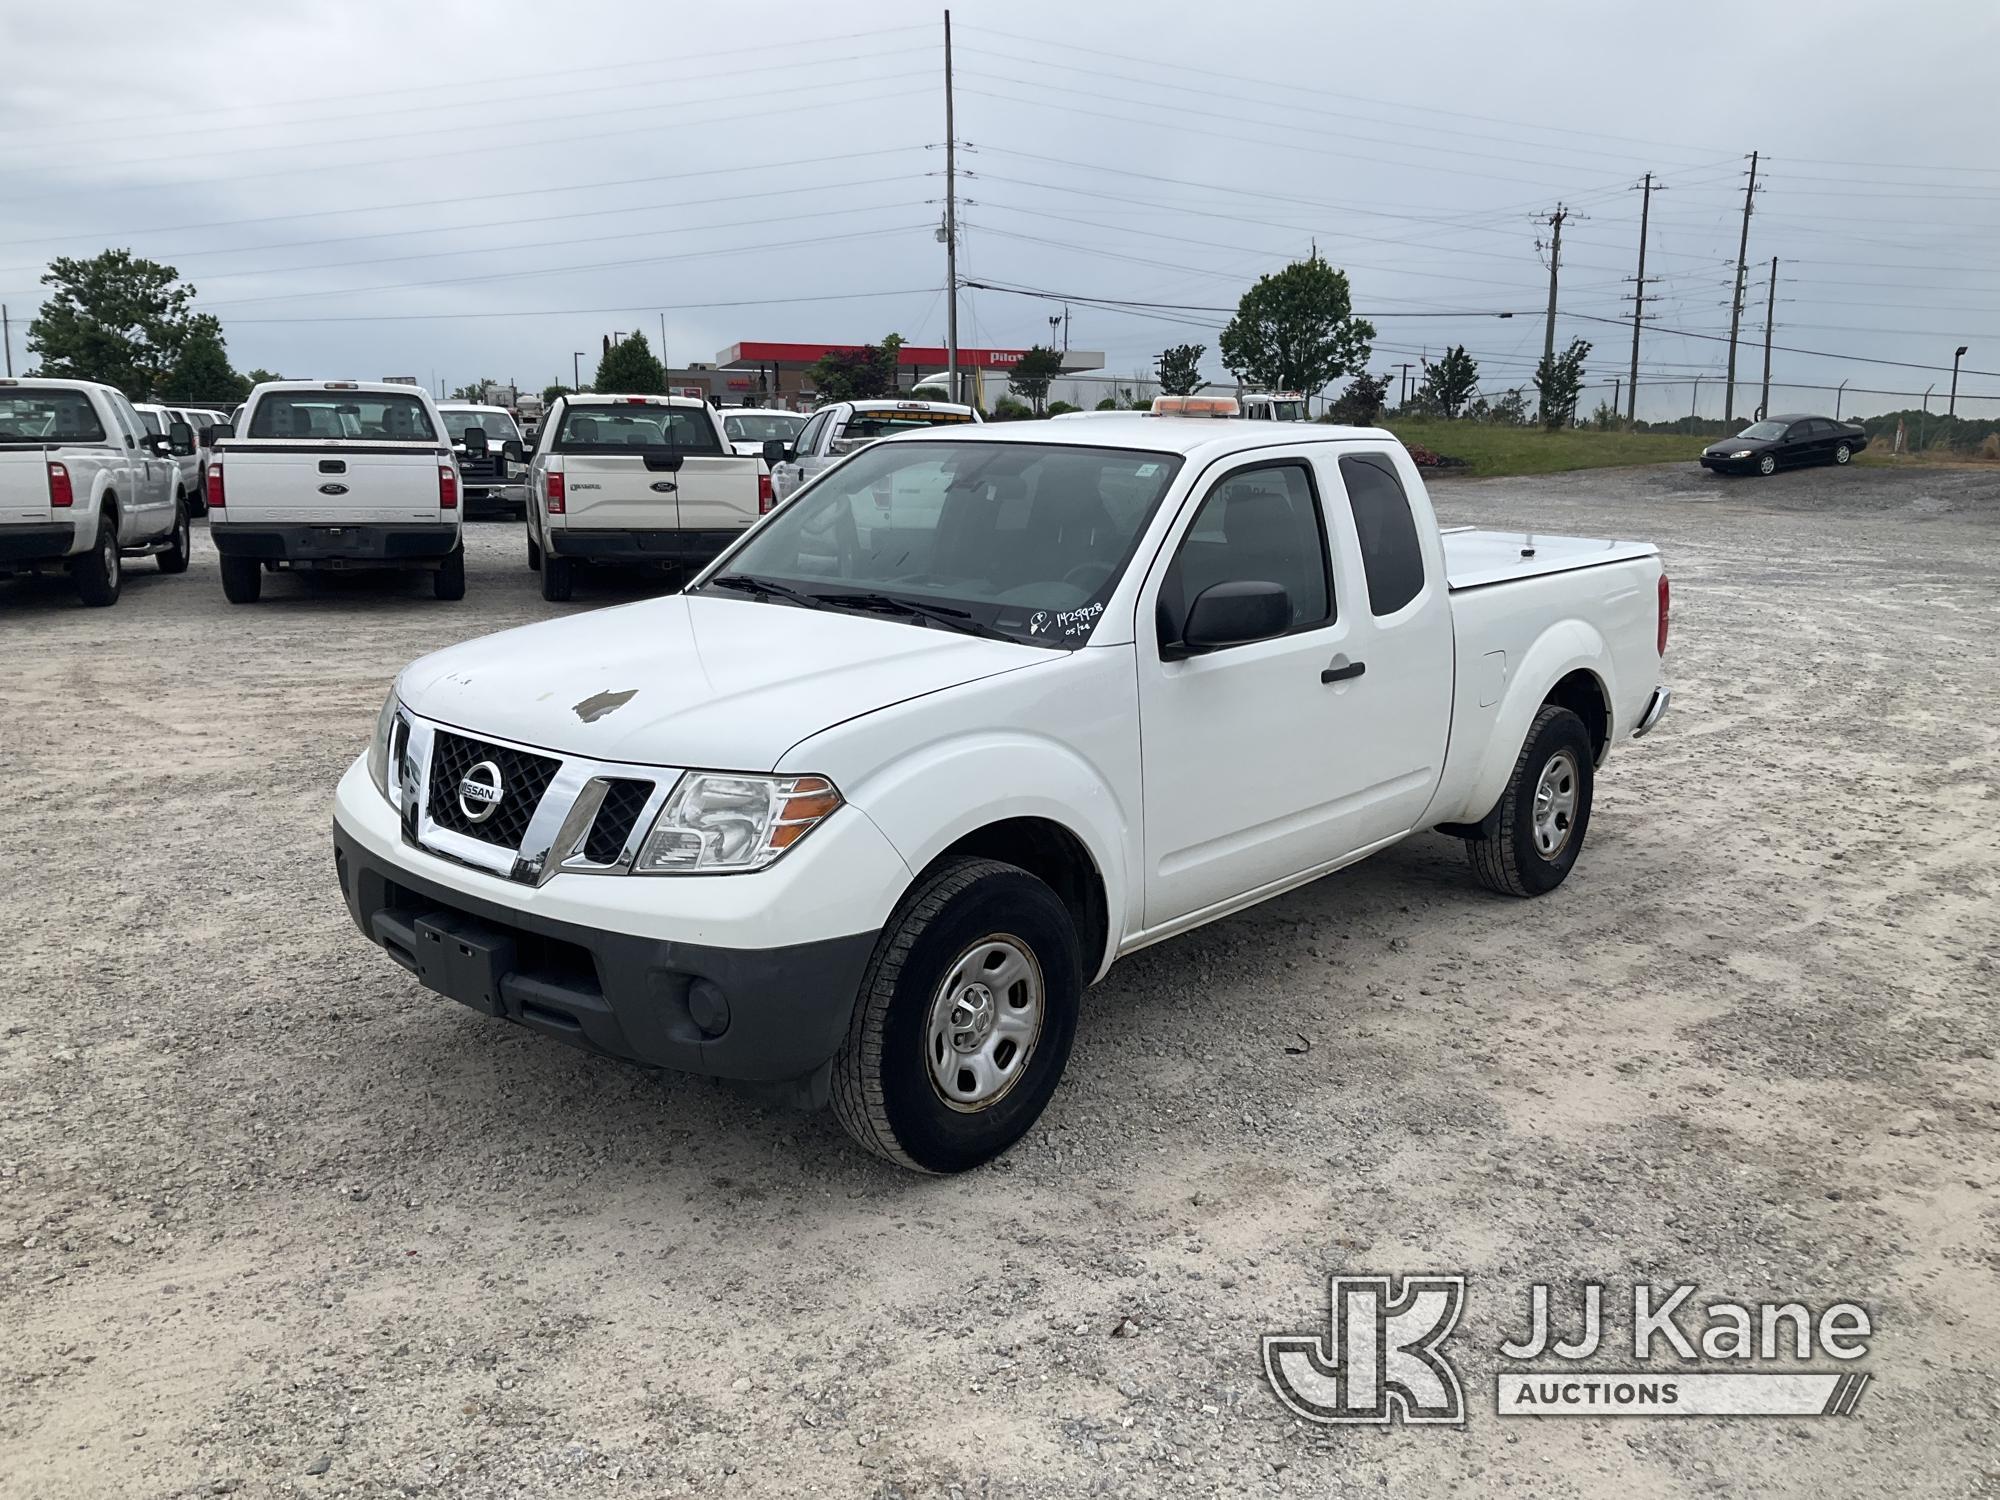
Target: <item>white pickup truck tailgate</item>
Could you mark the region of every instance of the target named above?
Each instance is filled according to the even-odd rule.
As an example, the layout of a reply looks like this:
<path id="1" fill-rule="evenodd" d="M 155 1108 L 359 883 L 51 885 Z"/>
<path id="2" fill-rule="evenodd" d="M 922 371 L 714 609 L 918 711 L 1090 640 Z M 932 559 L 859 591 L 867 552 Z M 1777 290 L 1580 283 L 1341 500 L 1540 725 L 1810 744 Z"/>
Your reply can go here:
<path id="1" fill-rule="evenodd" d="M 741 530 L 758 517 L 760 458 L 682 454 L 678 471 L 649 466 L 646 453 L 629 454 L 571 453 L 563 455 L 562 469 L 567 497 L 565 515 L 551 518 L 552 524 L 573 529 L 614 530 Z M 652 450 L 656 466 L 664 450 Z"/>
<path id="2" fill-rule="evenodd" d="M 435 522 L 448 515 L 440 507 L 439 469 L 452 463 L 449 452 L 436 444 L 300 443 L 262 444 L 255 440 L 230 440 L 218 451 L 225 478 L 227 521 L 319 524 Z"/>
<path id="3" fill-rule="evenodd" d="M 1448 584 L 1454 591 L 1657 555 L 1658 547 L 1649 543 L 1462 528 L 1445 528 L 1441 531 Z"/>
<path id="4" fill-rule="evenodd" d="M 55 515 L 49 503 L 48 464 L 49 454 L 39 446 L 32 448 L 0 449 L 0 523 L 48 523 Z"/>

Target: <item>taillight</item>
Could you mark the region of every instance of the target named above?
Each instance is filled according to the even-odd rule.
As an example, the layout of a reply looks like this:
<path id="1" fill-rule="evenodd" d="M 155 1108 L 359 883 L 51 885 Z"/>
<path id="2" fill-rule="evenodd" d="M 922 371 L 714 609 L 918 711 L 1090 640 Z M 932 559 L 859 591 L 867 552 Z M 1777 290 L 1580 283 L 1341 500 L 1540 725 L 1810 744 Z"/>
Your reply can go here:
<path id="1" fill-rule="evenodd" d="M 1670 586 L 1667 576 L 1663 571 L 1658 584 L 1658 614 L 1657 651 L 1659 655 L 1664 656 L 1668 641 L 1669 629 Z"/>
<path id="2" fill-rule="evenodd" d="M 48 461 L 47 468 L 49 503 L 54 508 L 67 508 L 73 506 L 73 493 L 71 481 L 66 465 L 60 462 Z"/>
<path id="3" fill-rule="evenodd" d="M 458 478 L 456 469 L 451 463 L 439 464 L 438 473 L 438 504 L 442 510 L 451 510 L 456 508 L 458 503 Z"/>
<path id="4" fill-rule="evenodd" d="M 759 474 L 759 514 L 766 514 L 772 509 L 774 502 L 773 477 L 767 473 Z"/>
<path id="5" fill-rule="evenodd" d="M 566 514 L 566 489 L 564 477 L 561 473 L 551 472 L 546 475 L 546 491 L 547 511 L 551 514 Z"/>
<path id="6" fill-rule="evenodd" d="M 226 508 L 226 496 L 223 469 L 220 463 L 212 462 L 207 472 L 206 483 L 207 504 L 211 510 Z"/>

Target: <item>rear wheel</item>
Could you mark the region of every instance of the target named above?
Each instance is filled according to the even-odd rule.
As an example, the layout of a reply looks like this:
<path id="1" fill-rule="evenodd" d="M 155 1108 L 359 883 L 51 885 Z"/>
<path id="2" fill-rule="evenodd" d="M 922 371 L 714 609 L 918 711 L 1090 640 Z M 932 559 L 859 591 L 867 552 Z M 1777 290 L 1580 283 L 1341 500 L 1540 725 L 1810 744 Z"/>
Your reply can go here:
<path id="1" fill-rule="evenodd" d="M 236 604 L 256 603 L 261 593 L 262 568 L 258 559 L 225 555 L 220 558 L 220 569 L 224 593 L 229 602 Z"/>
<path id="2" fill-rule="evenodd" d="M 1082 986 L 1081 946 L 1069 914 L 1051 888 L 1022 869 L 996 861 L 959 857 L 936 866 L 913 887 L 885 926 L 861 985 L 849 1034 L 833 1061 L 832 1104 L 844 1128 L 868 1150 L 910 1169 L 942 1174 L 967 1170 L 1002 1154 L 1035 1124 L 1060 1081 L 1073 1040 Z"/>
<path id="3" fill-rule="evenodd" d="M 541 573 L 541 591 L 544 599 L 553 602 L 566 602 L 572 597 L 574 565 L 571 559 L 551 554 L 543 557 Z"/>
<path id="4" fill-rule="evenodd" d="M 1836 446 L 1833 453 L 1833 460 L 1836 465 L 1846 465 L 1851 461 L 1852 449 L 1850 445 L 1844 442 Z"/>
<path id="5" fill-rule="evenodd" d="M 191 524 L 187 502 L 184 495 L 177 496 L 174 523 L 167 549 L 155 555 L 160 572 L 168 574 L 180 574 L 187 570 L 191 556 Z"/>
<path id="6" fill-rule="evenodd" d="M 86 606 L 107 607 L 117 602 L 122 584 L 122 562 L 118 548 L 116 516 L 107 509 L 100 516 L 98 532 L 90 551 L 78 557 L 72 565 L 72 571 L 81 600 Z"/>
<path id="7" fill-rule="evenodd" d="M 1498 803 L 1466 840 L 1471 866 L 1480 882 L 1496 892 L 1526 897 L 1546 893 L 1562 883 L 1577 859 L 1587 831 L 1592 802 L 1594 747 L 1583 721 L 1569 709 L 1545 703 L 1535 717 L 1507 785 Z"/>
<path id="8" fill-rule="evenodd" d="M 465 566 L 463 544 L 448 555 L 433 576 L 434 593 L 436 598 L 443 601 L 457 601 L 463 599 L 465 592 Z"/>
<path id="9" fill-rule="evenodd" d="M 541 547 L 533 535 L 529 534 L 527 538 L 527 564 L 530 571 L 540 572 L 543 564 Z"/>

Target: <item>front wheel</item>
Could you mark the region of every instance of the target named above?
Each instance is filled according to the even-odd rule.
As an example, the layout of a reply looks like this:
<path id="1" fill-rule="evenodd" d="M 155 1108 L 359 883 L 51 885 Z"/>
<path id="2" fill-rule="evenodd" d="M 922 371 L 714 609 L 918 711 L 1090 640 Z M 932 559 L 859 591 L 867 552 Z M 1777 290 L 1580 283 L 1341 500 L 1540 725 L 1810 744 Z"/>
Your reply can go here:
<path id="1" fill-rule="evenodd" d="M 1757 471 L 1760 476 L 1768 477 L 1775 473 L 1777 465 L 1776 459 L 1772 454 L 1766 453 L 1757 460 Z"/>
<path id="2" fill-rule="evenodd" d="M 1833 460 L 1836 465 L 1847 465 L 1852 459 L 1852 447 L 1846 443 L 1841 443 L 1836 446 L 1833 453 Z"/>
<path id="3" fill-rule="evenodd" d="M 159 571 L 165 574 L 180 574 L 187 570 L 191 557 L 191 524 L 186 497 L 177 495 L 174 523 L 167 549 L 155 555 Z"/>
<path id="4" fill-rule="evenodd" d="M 1500 801 L 1465 841 L 1472 868 L 1480 882 L 1496 892 L 1524 897 L 1546 893 L 1562 883 L 1577 859 L 1587 831 L 1593 796 L 1594 748 L 1588 731 L 1574 711 L 1547 703 L 1537 713 Z"/>
<path id="5" fill-rule="evenodd" d="M 433 576 L 434 596 L 441 601 L 461 601 L 465 594 L 465 562 L 462 544 L 446 557 Z"/>
<path id="6" fill-rule="evenodd" d="M 98 532 L 90 551 L 78 557 L 72 565 L 73 576 L 82 602 L 91 607 L 107 607 L 116 603 L 122 586 L 122 563 L 118 545 L 116 518 L 107 512 L 101 515 Z"/>
<path id="7" fill-rule="evenodd" d="M 257 602 L 261 594 L 262 566 L 258 558 L 223 555 L 220 559 L 220 572 L 225 597 L 233 604 L 248 604 Z"/>
<path id="8" fill-rule="evenodd" d="M 1048 886 L 1018 867 L 986 859 L 955 858 L 935 866 L 909 891 L 882 933 L 860 987 L 849 1033 L 833 1062 L 832 1101 L 841 1124 L 859 1143 L 882 1158 L 919 1172 L 954 1173 L 980 1165 L 1003 1153 L 1033 1127 L 1059 1083 L 1073 1042 L 1082 986 L 1081 944 L 1067 910 Z"/>

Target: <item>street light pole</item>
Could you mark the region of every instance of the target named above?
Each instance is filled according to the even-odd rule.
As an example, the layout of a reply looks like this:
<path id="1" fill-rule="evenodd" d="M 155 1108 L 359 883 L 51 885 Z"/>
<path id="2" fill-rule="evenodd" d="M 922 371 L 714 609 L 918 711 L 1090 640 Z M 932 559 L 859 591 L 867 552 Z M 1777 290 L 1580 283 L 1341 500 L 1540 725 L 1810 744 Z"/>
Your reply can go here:
<path id="1" fill-rule="evenodd" d="M 586 351 L 574 351 L 573 356 L 573 374 L 572 391 L 580 390 L 580 360 Z"/>
<path id="2" fill-rule="evenodd" d="M 1955 415 L 1956 386 L 1958 382 L 1959 364 L 1964 354 L 1968 352 L 1969 346 L 1958 346 L 1955 352 L 1948 415 Z"/>

